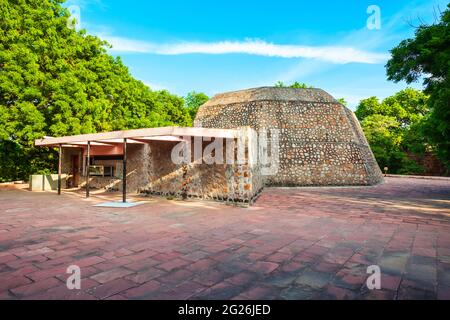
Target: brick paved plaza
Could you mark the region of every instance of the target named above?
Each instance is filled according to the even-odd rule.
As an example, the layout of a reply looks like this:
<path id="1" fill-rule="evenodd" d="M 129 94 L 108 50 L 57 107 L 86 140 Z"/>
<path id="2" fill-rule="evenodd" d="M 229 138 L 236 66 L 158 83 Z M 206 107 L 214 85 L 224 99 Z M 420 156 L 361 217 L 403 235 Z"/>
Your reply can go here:
<path id="1" fill-rule="evenodd" d="M 87 200 L 77 193 L 68 193 L 58 196 L 54 193 L 40 193 L 4 188 L 0 189 L 0 299 L 423 299 L 450 299 L 450 180 L 387 178 L 385 184 L 374 187 L 266 189 L 251 208 L 234 207 L 212 202 L 167 200 L 159 198 L 143 198 L 147 203 L 131 208 L 104 208 L 91 206 L 113 196 L 94 196 Z M 368 290 L 365 284 L 367 265 L 379 264 L 382 273 L 381 290 Z M 66 286 L 66 268 L 73 263 L 81 267 L 81 290 L 68 290 Z"/>

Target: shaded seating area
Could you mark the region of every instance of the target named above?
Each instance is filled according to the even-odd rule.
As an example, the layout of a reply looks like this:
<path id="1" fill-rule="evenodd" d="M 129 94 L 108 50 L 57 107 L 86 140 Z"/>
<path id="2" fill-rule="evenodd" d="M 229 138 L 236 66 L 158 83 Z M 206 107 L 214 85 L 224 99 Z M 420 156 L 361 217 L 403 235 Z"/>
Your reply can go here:
<path id="1" fill-rule="evenodd" d="M 86 197 L 89 197 L 91 188 L 103 188 L 122 192 L 122 201 L 127 202 L 127 192 L 132 192 L 202 198 L 248 202 L 262 189 L 262 185 L 253 186 L 251 177 L 258 173 L 249 171 L 255 169 L 246 163 L 229 162 L 207 165 L 201 161 L 209 143 L 218 143 L 225 147 L 212 152 L 215 156 L 220 152 L 226 153 L 226 144 L 231 141 L 232 151 L 237 150 L 239 137 L 244 138 L 244 143 L 249 143 L 246 139 L 251 129 L 226 129 L 204 128 L 160 127 L 162 128 L 149 128 L 59 137 L 46 137 L 35 141 L 35 145 L 41 147 L 56 147 L 59 151 L 58 174 L 58 194 L 61 194 L 62 184 L 61 175 L 67 175 L 68 186 L 85 188 Z M 180 144 L 190 150 L 186 163 L 175 163 L 172 158 L 173 149 Z M 244 148 L 246 160 L 253 152 L 247 144 Z M 193 141 L 200 141 L 200 156 L 196 150 Z"/>

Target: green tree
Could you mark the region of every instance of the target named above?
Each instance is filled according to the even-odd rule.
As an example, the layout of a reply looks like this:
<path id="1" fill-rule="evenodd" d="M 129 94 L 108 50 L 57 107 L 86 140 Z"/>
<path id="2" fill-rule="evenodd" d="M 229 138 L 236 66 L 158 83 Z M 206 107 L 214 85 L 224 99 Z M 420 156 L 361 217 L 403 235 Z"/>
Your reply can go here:
<path id="1" fill-rule="evenodd" d="M 284 82 L 280 81 L 278 81 L 275 83 L 275 87 L 283 88 L 284 87 L 297 88 L 302 89 L 313 88 L 313 87 L 308 85 L 304 83 L 299 83 L 301 82 L 296 81 L 290 85 L 288 87 Z"/>
<path id="2" fill-rule="evenodd" d="M 429 112 L 428 103 L 429 97 L 421 91 L 410 88 L 406 88 L 383 100 L 383 106 L 380 112 L 386 115 L 395 117 L 398 122 L 403 126 L 408 126 L 419 121 L 421 119 Z"/>
<path id="3" fill-rule="evenodd" d="M 398 122 L 403 126 L 408 126 L 413 123 L 418 121 L 429 112 L 428 103 L 429 97 L 421 91 L 410 88 L 406 88 L 385 99 L 380 103 L 377 97 L 371 97 L 360 101 L 360 102 L 355 113 L 357 117 L 361 120 L 370 115 L 378 114 L 395 117 Z"/>
<path id="4" fill-rule="evenodd" d="M 33 146 L 33 141 L 45 135 L 56 136 L 145 127 L 169 125 L 190 125 L 190 118 L 182 99 L 167 92 L 153 92 L 141 82 L 133 78 L 120 58 L 115 58 L 107 54 L 108 44 L 97 37 L 86 34 L 85 30 L 77 31 L 67 26 L 69 12 L 61 6 L 62 0 L 0 0 L 0 131 L 2 162 L 0 166 L 0 180 L 26 178 L 29 174 L 45 168 L 54 168 L 55 159 L 52 155 L 53 150 L 36 150 Z M 16 166 L 10 166 L 14 162 Z"/>
<path id="5" fill-rule="evenodd" d="M 206 94 L 199 92 L 201 93 L 199 93 L 195 91 L 192 91 L 188 93 L 184 99 L 185 101 L 185 106 L 188 111 L 193 122 L 195 118 L 195 117 L 200 106 L 207 102 L 209 98 Z"/>
<path id="6" fill-rule="evenodd" d="M 381 110 L 381 106 L 380 102 L 378 98 L 374 96 L 361 100 L 358 105 L 355 112 L 356 117 L 361 121 L 368 116 L 376 114 L 380 114 Z"/>
<path id="7" fill-rule="evenodd" d="M 183 126 L 190 126 L 192 122 L 190 115 L 184 107 L 185 102 L 183 98 L 174 95 L 165 90 L 156 92 L 156 105 L 158 110 L 162 110 L 158 114 L 163 117 L 161 124 L 162 125 L 172 124 L 171 123 Z"/>
<path id="8" fill-rule="evenodd" d="M 401 150 L 401 141 L 400 126 L 394 117 L 386 116 L 378 114 L 374 114 L 366 117 L 361 123 L 362 128 L 380 167 L 382 169 L 387 166 L 391 172 L 398 172 L 406 156 Z"/>
<path id="9" fill-rule="evenodd" d="M 424 132 L 424 123 L 429 110 L 427 103 L 429 97 L 419 90 L 407 88 L 387 98 L 380 102 L 377 97 L 371 97 L 360 101 L 355 113 L 359 120 L 374 154 L 381 168 L 389 167 L 391 173 L 423 173 L 423 168 L 414 161 L 408 159 L 408 154 L 415 154 L 421 157 L 425 151 L 429 151 L 429 142 Z"/>
<path id="10" fill-rule="evenodd" d="M 314 87 L 308 85 L 304 83 L 300 83 L 296 81 L 288 87 L 293 88 L 299 88 L 303 89 L 312 88 Z"/>
<path id="11" fill-rule="evenodd" d="M 345 98 L 338 98 L 337 101 L 343 105 L 346 106 L 348 105 L 347 100 L 346 102 Z"/>
<path id="12" fill-rule="evenodd" d="M 437 153 L 450 171 L 450 57 L 450 3 L 441 15 L 440 21 L 432 25 L 421 25 L 416 29 L 414 38 L 404 40 L 397 46 L 391 50 L 391 57 L 386 66 L 388 79 L 396 82 L 404 80 L 408 83 L 416 82 L 422 79 L 425 87 L 425 91 L 430 97 L 428 104 L 431 110 L 426 125 L 426 134 L 437 147 Z"/>

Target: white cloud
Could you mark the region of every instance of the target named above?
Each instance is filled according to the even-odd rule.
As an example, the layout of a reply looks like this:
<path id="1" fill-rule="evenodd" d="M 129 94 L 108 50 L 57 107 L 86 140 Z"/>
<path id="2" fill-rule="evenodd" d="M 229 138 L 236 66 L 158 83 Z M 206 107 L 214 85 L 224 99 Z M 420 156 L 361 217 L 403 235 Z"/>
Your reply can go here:
<path id="1" fill-rule="evenodd" d="M 144 41 L 135 40 L 121 37 L 105 36 L 107 35 L 97 34 L 100 38 L 107 41 L 112 45 L 112 49 L 110 51 L 120 52 L 141 53 L 150 53 L 154 51 L 156 47 L 152 44 Z"/>
<path id="2" fill-rule="evenodd" d="M 422 16 L 423 14 L 432 12 L 428 3 L 421 6 L 409 4 L 398 12 L 389 17 L 385 17 L 382 9 L 383 24 L 380 30 L 369 30 L 365 25 L 359 29 L 351 32 L 336 42 L 337 47 L 354 47 L 356 46 L 365 52 L 370 52 L 373 50 L 380 50 L 380 48 L 392 47 L 403 39 L 411 35 L 413 29 L 406 27 L 408 24 L 409 16 Z M 320 61 L 303 60 L 294 65 L 287 70 L 277 75 L 268 82 L 274 83 L 279 80 L 286 82 L 295 81 L 303 81 L 312 75 L 324 74 L 333 70 L 337 65 L 327 64 Z M 384 60 L 378 62 L 384 63 L 391 57 L 385 48 Z M 348 100 L 355 100 L 352 97 Z M 365 19 L 360 22 L 365 22 Z"/>
<path id="3" fill-rule="evenodd" d="M 123 52 L 147 53 L 165 55 L 201 54 L 246 54 L 271 57 L 288 58 L 304 58 L 315 59 L 339 64 L 352 63 L 367 63 L 371 64 L 384 62 L 388 57 L 386 54 L 366 51 L 347 46 L 309 46 L 295 45 L 275 44 L 260 40 L 231 41 L 209 42 L 184 42 L 168 44 L 159 44 L 143 41 L 135 40 L 119 37 L 112 37 L 103 35 L 101 37 L 109 42 L 113 47 L 110 51 Z"/>

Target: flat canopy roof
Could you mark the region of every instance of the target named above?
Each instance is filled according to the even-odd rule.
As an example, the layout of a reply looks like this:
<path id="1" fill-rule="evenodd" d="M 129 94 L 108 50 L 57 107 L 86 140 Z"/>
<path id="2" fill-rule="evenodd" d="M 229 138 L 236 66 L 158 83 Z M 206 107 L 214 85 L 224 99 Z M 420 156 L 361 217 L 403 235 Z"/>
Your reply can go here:
<path id="1" fill-rule="evenodd" d="M 73 146 L 80 145 L 80 146 L 85 145 L 89 142 L 93 145 L 113 145 L 116 143 L 122 143 L 124 138 L 127 138 L 127 142 L 132 143 L 145 143 L 152 140 L 169 141 L 183 141 L 182 137 L 184 136 L 224 138 L 238 138 L 238 129 L 219 129 L 211 128 L 189 127 L 159 127 L 157 128 L 148 128 L 129 130 L 116 131 L 99 133 L 87 134 L 59 137 L 43 137 L 45 138 L 35 140 L 35 146 L 48 146 L 69 145 Z"/>

